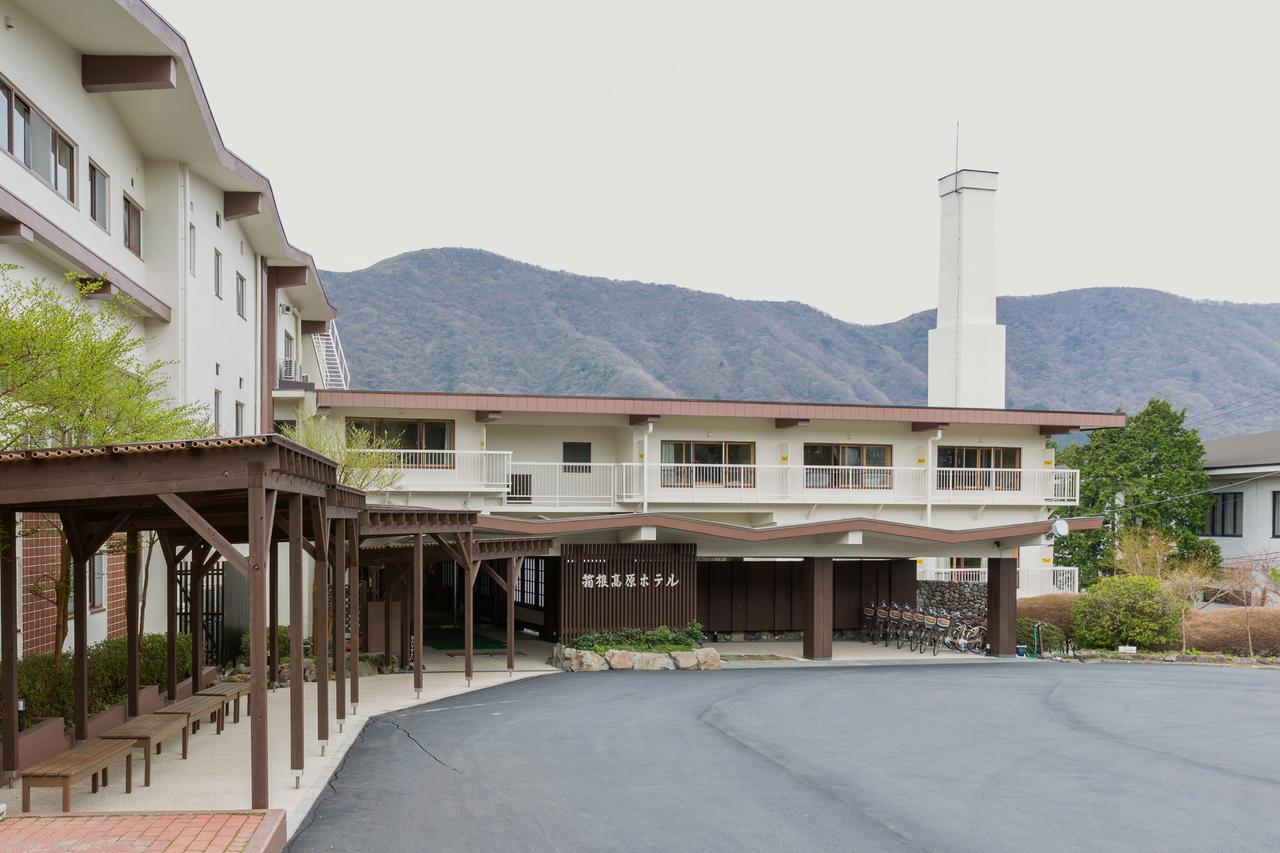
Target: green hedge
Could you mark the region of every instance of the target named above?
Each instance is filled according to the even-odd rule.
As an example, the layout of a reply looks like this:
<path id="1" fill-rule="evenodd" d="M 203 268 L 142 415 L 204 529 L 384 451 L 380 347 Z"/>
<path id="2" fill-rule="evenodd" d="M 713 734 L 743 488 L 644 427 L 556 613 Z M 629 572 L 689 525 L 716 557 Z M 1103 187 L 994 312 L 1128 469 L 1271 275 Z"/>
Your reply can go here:
<path id="1" fill-rule="evenodd" d="M 1163 591 L 1157 579 L 1145 576 L 1119 575 L 1101 580 L 1074 603 L 1072 613 L 1073 633 L 1077 647 L 1113 650 L 1120 645 L 1134 645 L 1141 649 L 1157 649 L 1174 641 L 1179 635 L 1179 605 Z"/>
<path id="2" fill-rule="evenodd" d="M 70 721 L 74 714 L 73 672 L 74 656 L 67 651 L 55 665 L 53 653 L 26 655 L 18 661 L 18 696 L 25 701 L 27 726 L 58 715 Z M 123 636 L 98 642 L 87 649 L 88 681 L 88 714 L 93 717 L 127 698 L 127 642 Z M 139 653 L 140 684 L 167 687 L 167 646 L 165 634 L 148 634 L 141 637 Z M 179 682 L 191 675 L 191 639 L 189 634 L 179 634 L 176 639 Z"/>
<path id="3" fill-rule="evenodd" d="M 1026 646 L 1029 653 L 1035 653 L 1034 631 L 1036 625 L 1040 623 L 1040 653 L 1045 654 L 1065 650 L 1066 644 L 1066 638 L 1064 632 L 1057 626 L 1051 623 L 1041 622 L 1035 619 L 1019 618 L 1017 622 L 1017 644 Z"/>
<path id="4" fill-rule="evenodd" d="M 289 626 L 280 624 L 277 628 L 279 654 L 282 660 L 290 658 L 289 639 Z M 238 662 L 248 665 L 250 654 L 250 635 L 246 633 L 240 637 Z M 269 627 L 264 637 L 269 643 L 270 635 Z"/>
<path id="5" fill-rule="evenodd" d="M 626 629 L 616 632 L 602 632 L 579 635 L 568 644 L 571 648 L 602 653 L 610 649 L 646 652 L 665 652 L 697 649 L 701 645 L 703 636 L 702 626 L 693 620 L 685 628 L 675 629 L 665 626 L 646 631 L 638 629 Z"/>

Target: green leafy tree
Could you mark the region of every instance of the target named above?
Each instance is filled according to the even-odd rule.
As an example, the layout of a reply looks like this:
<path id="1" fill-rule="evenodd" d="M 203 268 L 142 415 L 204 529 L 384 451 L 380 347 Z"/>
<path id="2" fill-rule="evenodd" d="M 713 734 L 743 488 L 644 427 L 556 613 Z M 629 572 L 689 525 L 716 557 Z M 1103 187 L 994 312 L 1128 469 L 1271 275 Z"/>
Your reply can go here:
<path id="1" fill-rule="evenodd" d="M 1088 442 L 1067 447 L 1058 454 L 1058 463 L 1081 470 L 1080 505 L 1062 509 L 1061 516 L 1105 515 L 1106 521 L 1100 530 L 1079 532 L 1055 540 L 1055 557 L 1058 564 L 1079 566 L 1082 585 L 1090 585 L 1114 570 L 1119 531 L 1134 525 L 1159 531 L 1172 540 L 1178 560 L 1196 560 L 1216 566 L 1222 561 L 1216 544 L 1200 538 L 1203 521 L 1213 501 L 1209 479 L 1203 468 L 1203 446 L 1197 431 L 1185 426 L 1185 413 L 1164 400 L 1152 399 L 1143 411 L 1129 419 L 1125 428 L 1095 431 Z"/>
<path id="2" fill-rule="evenodd" d="M 402 465 L 398 454 L 390 452 L 401 448 L 382 439 L 374 437 L 368 430 L 352 425 L 345 427 L 326 418 L 302 410 L 294 426 L 286 426 L 282 431 L 282 435 L 335 461 L 338 467 L 338 480 L 342 484 L 369 492 L 385 492 L 397 489 L 402 479 Z"/>
<path id="3" fill-rule="evenodd" d="M 104 279 L 85 280 L 68 274 L 64 283 L 20 276 L 16 264 L 0 264 L 0 450 L 185 439 L 207 436 L 211 431 L 203 407 L 174 404 L 166 393 L 166 362 L 146 359 L 145 341 L 137 332 L 129 301 L 121 297 L 90 302 L 85 299 L 102 288 Z M 55 606 L 55 661 L 59 656 L 68 630 L 67 613 L 71 590 L 70 556 L 64 540 L 58 568 L 34 580 L 32 593 Z"/>

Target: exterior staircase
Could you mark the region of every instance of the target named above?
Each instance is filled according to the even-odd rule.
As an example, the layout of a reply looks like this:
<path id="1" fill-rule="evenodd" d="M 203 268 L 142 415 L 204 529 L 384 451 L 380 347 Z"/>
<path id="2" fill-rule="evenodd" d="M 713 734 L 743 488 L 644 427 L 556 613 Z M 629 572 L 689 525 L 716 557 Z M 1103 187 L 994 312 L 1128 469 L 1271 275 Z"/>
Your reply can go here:
<path id="1" fill-rule="evenodd" d="M 311 335 L 321 374 L 324 389 L 348 389 L 350 381 L 349 369 L 343 350 L 335 320 L 330 322 L 326 333 Z"/>

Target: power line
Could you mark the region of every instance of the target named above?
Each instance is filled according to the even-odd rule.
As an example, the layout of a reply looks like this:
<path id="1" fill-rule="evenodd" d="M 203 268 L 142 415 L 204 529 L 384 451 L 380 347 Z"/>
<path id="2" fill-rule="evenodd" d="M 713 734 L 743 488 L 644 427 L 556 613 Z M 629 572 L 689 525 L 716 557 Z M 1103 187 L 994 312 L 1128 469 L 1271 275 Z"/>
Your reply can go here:
<path id="1" fill-rule="evenodd" d="M 1276 476 L 1275 472 L 1267 472 L 1249 478 L 1204 489 L 1143 504 L 1103 510 L 1103 514 L 1114 514 L 1126 511 L 1145 508 L 1200 495 L 1215 492 L 1221 489 L 1234 487 L 1258 480 Z"/>

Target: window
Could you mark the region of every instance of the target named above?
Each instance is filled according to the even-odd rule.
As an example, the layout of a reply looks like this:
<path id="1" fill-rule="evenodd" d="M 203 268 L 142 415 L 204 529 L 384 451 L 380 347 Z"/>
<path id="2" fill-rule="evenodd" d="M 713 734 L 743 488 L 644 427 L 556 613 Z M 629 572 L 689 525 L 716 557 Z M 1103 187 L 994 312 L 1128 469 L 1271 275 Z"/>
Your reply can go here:
<path id="1" fill-rule="evenodd" d="M 1 140 L 7 151 L 67 200 L 74 202 L 75 172 L 75 149 L 73 144 L 53 126 L 48 119 L 8 85 L 0 85 L 0 106 L 4 111 Z"/>
<path id="2" fill-rule="evenodd" d="M 661 450 L 662 454 L 661 485 L 665 487 L 691 487 L 710 486 L 732 488 L 755 488 L 755 442 L 662 441 Z"/>
<path id="3" fill-rule="evenodd" d="M 240 436 L 244 434 L 244 425 L 245 407 L 243 403 L 236 401 L 234 414 L 235 420 L 234 427 L 236 436 Z"/>
<path id="4" fill-rule="evenodd" d="M 188 233 L 188 259 L 189 275 L 195 276 L 197 272 L 197 251 L 196 228 L 195 224 L 189 224 Z"/>
<path id="5" fill-rule="evenodd" d="M 95 164 L 90 162 L 89 167 L 90 215 L 92 220 L 104 229 L 108 229 L 109 191 L 108 176 Z"/>
<path id="6" fill-rule="evenodd" d="M 141 258 L 141 249 L 142 235 L 141 220 L 142 212 L 141 208 L 126 196 L 124 202 L 123 231 L 124 243 L 128 249 Z"/>
<path id="7" fill-rule="evenodd" d="M 937 488 L 950 490 L 969 489 L 981 490 L 988 489 L 1015 491 L 1021 490 L 1021 447 L 986 447 L 938 446 L 937 451 Z"/>
<path id="8" fill-rule="evenodd" d="M 220 211 L 215 211 L 215 227 L 220 229 L 222 226 L 222 215 Z"/>
<path id="9" fill-rule="evenodd" d="M 562 472 L 567 473 L 591 473 L 591 444 L 587 442 L 564 442 L 562 446 Z"/>
<path id="10" fill-rule="evenodd" d="M 293 360 L 295 356 L 295 341 L 293 335 L 286 331 L 284 335 L 283 354 L 285 359 Z"/>
<path id="11" fill-rule="evenodd" d="M 1224 492 L 1214 494 L 1214 502 L 1207 515 L 1202 535 L 1210 537 L 1243 537 L 1243 526 L 1242 522 L 1244 498 L 1243 492 Z"/>
<path id="12" fill-rule="evenodd" d="M 240 317 L 246 318 L 246 292 L 247 282 L 243 275 L 236 273 L 236 310 Z"/>
<path id="13" fill-rule="evenodd" d="M 106 572 L 107 556 L 105 552 L 99 552 L 93 556 L 89 588 L 89 609 L 100 609 L 106 607 Z"/>
<path id="14" fill-rule="evenodd" d="M 1280 491 L 1274 491 L 1272 494 L 1272 523 L 1273 527 L 1272 538 L 1280 538 Z"/>
<path id="15" fill-rule="evenodd" d="M 404 453 L 400 461 L 404 467 L 453 467 L 454 425 L 453 420 L 419 420 L 380 418 L 348 418 L 345 423 L 348 429 L 359 429 L 370 433 L 374 438 L 382 440 L 388 447 L 412 451 L 437 451 L 422 453 Z"/>
<path id="16" fill-rule="evenodd" d="M 221 435 L 221 391 L 216 389 L 213 391 L 213 410 L 212 414 L 214 431 L 216 435 Z"/>
<path id="17" fill-rule="evenodd" d="M 545 608 L 545 585 L 546 561 L 542 558 L 526 558 L 518 577 L 514 593 L 515 602 L 521 606 L 541 609 Z"/>
<path id="18" fill-rule="evenodd" d="M 221 299 L 223 295 L 222 290 L 222 255 L 220 251 L 216 249 L 214 250 L 213 265 L 214 293 L 217 298 Z"/>
<path id="19" fill-rule="evenodd" d="M 804 448 L 805 488 L 892 488 L 892 446 L 884 445 L 805 443 Z"/>

